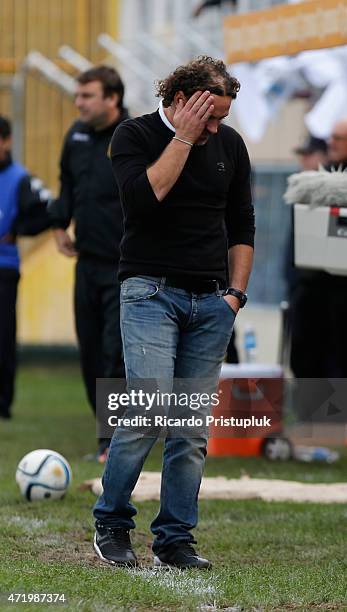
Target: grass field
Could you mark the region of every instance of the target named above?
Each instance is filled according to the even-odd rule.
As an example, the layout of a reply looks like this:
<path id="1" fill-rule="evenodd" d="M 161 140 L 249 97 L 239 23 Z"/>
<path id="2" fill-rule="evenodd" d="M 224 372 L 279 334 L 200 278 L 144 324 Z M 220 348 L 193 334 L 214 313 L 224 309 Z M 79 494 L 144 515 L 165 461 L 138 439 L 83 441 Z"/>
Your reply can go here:
<path id="1" fill-rule="evenodd" d="M 195 534 L 198 540 L 198 550 L 214 562 L 212 572 L 158 572 L 151 569 L 151 538 L 149 524 L 157 509 L 157 502 L 138 503 L 139 512 L 133 540 L 142 565 L 138 570 L 115 569 L 100 564 L 94 556 L 91 545 L 93 530 L 91 510 L 95 498 L 89 493 L 79 491 L 78 486 L 84 479 L 100 476 L 101 466 L 80 460 L 95 447 L 94 423 L 85 400 L 78 370 L 74 368 L 27 368 L 19 371 L 15 417 L 12 422 L 0 422 L 0 610 L 53 609 L 49 604 L 9 604 L 6 597 L 10 593 L 65 593 L 68 610 L 100 611 L 125 610 L 202 611 L 227 610 L 235 612 L 242 610 L 347 610 L 347 510 L 345 505 L 293 503 L 267 503 L 253 500 L 241 501 L 205 501 L 200 503 L 200 522 Z M 66 499 L 57 502 L 29 503 L 20 497 L 14 478 L 17 463 L 25 453 L 39 447 L 55 449 L 67 457 L 72 467 L 74 479 Z M 314 482 L 346 481 L 347 454 L 336 465 L 302 464 L 291 462 L 285 464 L 269 463 L 261 459 L 209 458 L 204 474 L 238 477 L 243 470 L 255 477 L 282 478 Z M 145 465 L 148 470 L 160 470 L 161 457 L 158 445 Z"/>

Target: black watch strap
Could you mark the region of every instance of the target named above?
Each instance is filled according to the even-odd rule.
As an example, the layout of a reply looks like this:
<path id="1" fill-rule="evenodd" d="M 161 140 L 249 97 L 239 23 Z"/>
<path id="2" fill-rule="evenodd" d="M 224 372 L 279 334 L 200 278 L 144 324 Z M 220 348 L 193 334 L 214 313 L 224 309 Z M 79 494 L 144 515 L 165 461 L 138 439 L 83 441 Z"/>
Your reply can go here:
<path id="1" fill-rule="evenodd" d="M 239 300 L 240 304 L 240 308 L 243 308 L 247 302 L 247 294 L 239 290 L 232 287 L 228 287 L 230 288 L 227 288 L 224 295 L 231 295 L 235 297 Z"/>

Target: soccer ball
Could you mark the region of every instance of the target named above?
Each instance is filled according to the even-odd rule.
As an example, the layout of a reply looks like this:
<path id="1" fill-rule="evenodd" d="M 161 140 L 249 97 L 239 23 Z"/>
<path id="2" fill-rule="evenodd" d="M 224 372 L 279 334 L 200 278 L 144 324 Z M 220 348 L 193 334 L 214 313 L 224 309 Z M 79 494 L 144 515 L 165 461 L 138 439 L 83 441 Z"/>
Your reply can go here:
<path id="1" fill-rule="evenodd" d="M 16 476 L 16 481 L 23 496 L 29 501 L 47 499 L 59 499 L 64 496 L 72 476 L 71 469 L 65 458 L 57 452 L 46 449 L 39 449 L 31 452 L 24 456 L 17 467 Z"/>

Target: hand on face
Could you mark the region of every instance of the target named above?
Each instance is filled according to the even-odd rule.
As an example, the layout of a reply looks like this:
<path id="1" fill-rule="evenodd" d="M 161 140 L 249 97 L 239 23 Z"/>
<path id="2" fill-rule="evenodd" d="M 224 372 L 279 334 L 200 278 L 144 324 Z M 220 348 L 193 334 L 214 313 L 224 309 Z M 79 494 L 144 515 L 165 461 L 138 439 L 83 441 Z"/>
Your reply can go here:
<path id="1" fill-rule="evenodd" d="M 173 118 L 173 124 L 176 130 L 176 134 L 178 137 L 193 143 L 197 142 L 205 128 L 208 121 L 214 109 L 213 98 L 209 91 L 202 92 L 197 90 L 187 101 L 183 96 L 178 98 Z"/>

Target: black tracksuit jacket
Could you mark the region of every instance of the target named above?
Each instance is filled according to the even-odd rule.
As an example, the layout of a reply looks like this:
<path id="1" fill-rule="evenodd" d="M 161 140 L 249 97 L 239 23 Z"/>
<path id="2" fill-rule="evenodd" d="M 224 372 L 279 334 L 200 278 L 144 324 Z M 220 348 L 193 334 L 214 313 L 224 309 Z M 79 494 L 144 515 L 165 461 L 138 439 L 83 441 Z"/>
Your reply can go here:
<path id="1" fill-rule="evenodd" d="M 128 117 L 127 113 L 123 112 L 120 120 L 103 130 L 97 131 L 80 121 L 75 122 L 67 133 L 63 148 L 60 165 L 61 171 L 60 175 L 61 185 L 59 197 L 49 205 L 49 211 L 52 227 L 66 229 L 73 219 L 75 223 L 76 247 L 80 257 L 94 258 L 118 264 L 119 258 L 119 245 L 123 231 L 123 217 L 119 198 L 117 185 L 112 170 L 111 163 L 107 155 L 108 147 L 115 129 L 121 121 Z"/>

